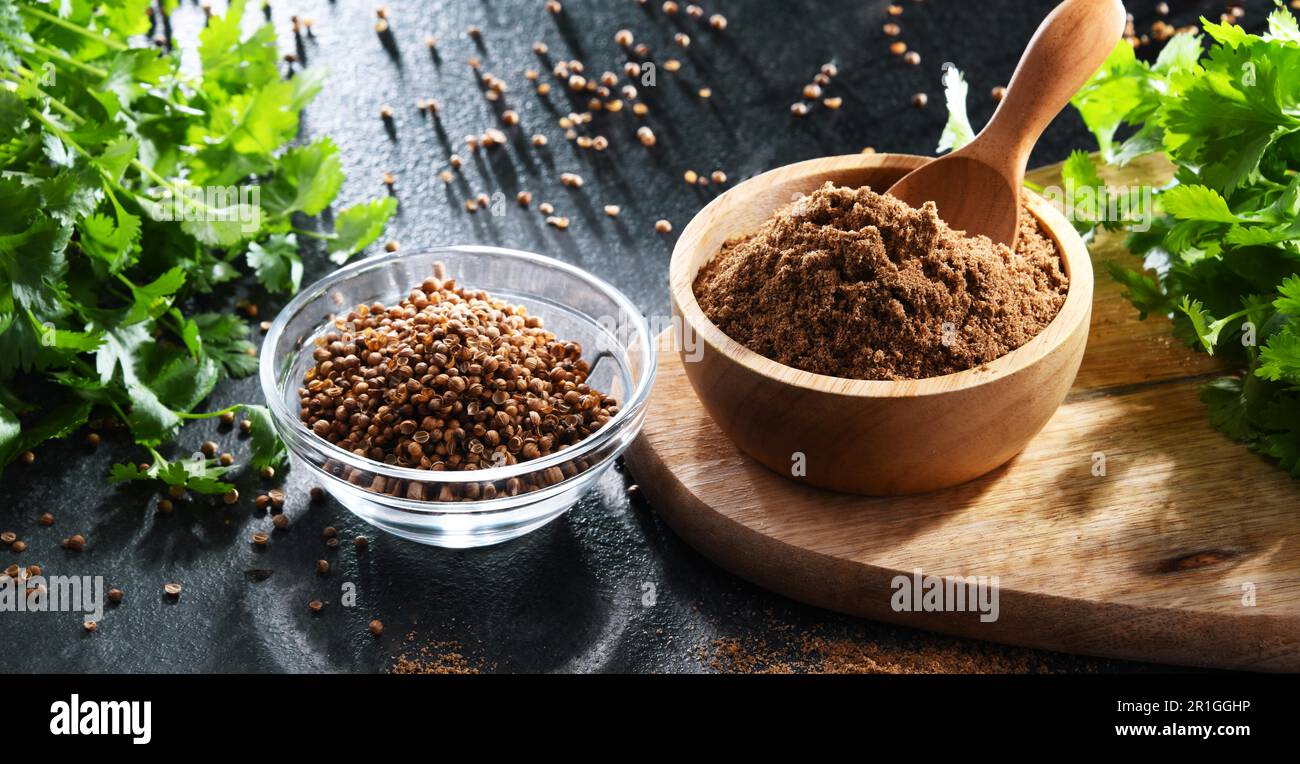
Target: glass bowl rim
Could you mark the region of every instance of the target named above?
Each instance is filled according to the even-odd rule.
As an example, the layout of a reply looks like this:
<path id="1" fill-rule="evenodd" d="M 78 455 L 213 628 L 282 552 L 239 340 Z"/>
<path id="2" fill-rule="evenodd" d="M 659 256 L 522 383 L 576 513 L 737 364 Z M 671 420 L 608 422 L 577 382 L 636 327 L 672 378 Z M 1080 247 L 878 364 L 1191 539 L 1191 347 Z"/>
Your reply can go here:
<path id="1" fill-rule="evenodd" d="M 451 245 L 425 248 L 415 252 L 377 254 L 343 266 L 302 289 L 280 311 L 264 336 L 259 361 L 259 381 L 274 425 L 288 447 L 311 450 L 356 469 L 388 477 L 430 483 L 481 483 L 499 481 L 531 474 L 578 460 L 610 441 L 628 426 L 639 422 L 638 412 L 646 407 L 657 371 L 657 352 L 646 317 L 622 292 L 606 281 L 583 269 L 547 256 L 516 249 L 482 245 Z M 633 390 L 607 425 L 575 445 L 540 458 L 501 467 L 462 471 L 437 471 L 391 465 L 352 453 L 311 433 L 286 406 L 276 381 L 274 348 L 292 318 L 298 315 L 307 304 L 360 273 L 400 259 L 436 255 L 440 253 L 465 253 L 518 259 L 561 271 L 585 283 L 616 304 L 639 334 L 638 345 L 645 359 L 645 369 Z"/>

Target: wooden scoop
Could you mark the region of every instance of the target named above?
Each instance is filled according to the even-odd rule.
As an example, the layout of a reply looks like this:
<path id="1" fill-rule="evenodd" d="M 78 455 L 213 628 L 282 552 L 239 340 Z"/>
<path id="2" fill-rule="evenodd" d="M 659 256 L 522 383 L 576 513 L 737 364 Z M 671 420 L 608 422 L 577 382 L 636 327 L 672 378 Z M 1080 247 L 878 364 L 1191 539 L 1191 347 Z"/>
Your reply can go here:
<path id="1" fill-rule="evenodd" d="M 1021 57 L 1004 98 L 989 123 L 972 142 L 909 173 L 887 192 L 915 207 L 933 200 L 942 219 L 952 228 L 1014 246 L 1018 228 L 1021 189 L 1031 150 L 1051 120 L 1066 106 L 1077 91 L 1105 61 L 1121 37 L 1127 21 L 1124 6 L 1120 0 L 1064 0 L 1043 21 Z"/>

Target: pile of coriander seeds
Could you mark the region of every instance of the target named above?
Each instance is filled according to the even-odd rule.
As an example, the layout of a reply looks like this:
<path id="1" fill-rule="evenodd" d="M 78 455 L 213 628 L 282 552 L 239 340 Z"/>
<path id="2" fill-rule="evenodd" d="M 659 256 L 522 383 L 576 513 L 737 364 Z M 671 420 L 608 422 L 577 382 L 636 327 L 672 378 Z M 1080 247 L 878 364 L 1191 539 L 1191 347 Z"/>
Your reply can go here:
<path id="1" fill-rule="evenodd" d="M 316 435 L 351 453 L 388 465 L 434 471 L 484 470 L 538 459 L 574 445 L 603 427 L 620 410 L 617 401 L 585 384 L 591 368 L 577 343 L 560 341 L 522 306 L 511 305 L 484 292 L 459 288 L 439 267 L 398 305 L 361 305 L 333 321 L 334 329 L 319 337 L 299 395 L 301 422 Z M 326 469 L 370 490 L 421 500 L 453 501 L 489 499 L 538 489 L 569 478 L 588 467 L 580 461 L 504 481 L 453 484 L 395 480 L 330 461 Z"/>

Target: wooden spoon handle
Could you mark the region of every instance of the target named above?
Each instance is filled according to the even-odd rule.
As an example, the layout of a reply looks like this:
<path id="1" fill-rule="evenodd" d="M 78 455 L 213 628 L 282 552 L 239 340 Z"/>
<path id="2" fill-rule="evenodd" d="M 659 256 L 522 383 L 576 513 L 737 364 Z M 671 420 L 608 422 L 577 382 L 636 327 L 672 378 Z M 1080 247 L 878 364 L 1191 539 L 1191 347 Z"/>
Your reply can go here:
<path id="1" fill-rule="evenodd" d="M 996 167 L 1023 169 L 1034 144 L 1055 116 L 1066 106 L 1077 91 L 1104 62 L 1122 36 L 1126 23 L 1126 13 L 1121 0 L 1065 0 L 1053 10 L 1041 24 L 1022 55 L 1002 101 L 990 122 L 968 148 L 982 160 Z"/>

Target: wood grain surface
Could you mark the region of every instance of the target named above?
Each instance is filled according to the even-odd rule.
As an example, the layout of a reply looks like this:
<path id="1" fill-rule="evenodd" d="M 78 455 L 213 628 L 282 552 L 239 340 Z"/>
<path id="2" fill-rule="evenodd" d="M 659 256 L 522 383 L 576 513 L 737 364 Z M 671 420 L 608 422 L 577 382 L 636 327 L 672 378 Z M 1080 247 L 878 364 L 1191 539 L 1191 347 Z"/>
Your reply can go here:
<path id="1" fill-rule="evenodd" d="M 745 457 L 714 425 L 697 401 L 675 352 L 663 352 L 646 428 L 628 454 L 628 463 L 654 507 L 682 537 L 726 569 L 786 596 L 838 611 L 971 637 L 1062 651 L 1196 666 L 1300 671 L 1300 484 L 1210 427 L 1196 394 L 1199 383 L 1218 370 L 1212 360 L 1176 344 L 1163 317 L 1140 321 L 1102 269 L 1108 259 L 1131 261 L 1118 236 L 1103 236 L 1090 247 L 1098 274 L 1092 330 L 1082 368 L 1065 404 L 1020 455 L 987 476 L 954 488 L 909 497 L 865 498 L 803 486 Z M 986 624 L 973 612 L 896 612 L 891 608 L 892 580 L 918 568 L 928 575 L 998 576 L 999 618 Z M 1169 177 L 1169 167 L 1150 159 L 1128 167 L 1112 183 L 1161 183 Z M 1036 183 L 1054 183 L 1055 167 L 1029 174 Z M 1105 456 L 1105 475 L 1093 474 L 1098 453 Z"/>

